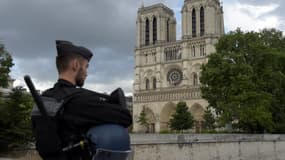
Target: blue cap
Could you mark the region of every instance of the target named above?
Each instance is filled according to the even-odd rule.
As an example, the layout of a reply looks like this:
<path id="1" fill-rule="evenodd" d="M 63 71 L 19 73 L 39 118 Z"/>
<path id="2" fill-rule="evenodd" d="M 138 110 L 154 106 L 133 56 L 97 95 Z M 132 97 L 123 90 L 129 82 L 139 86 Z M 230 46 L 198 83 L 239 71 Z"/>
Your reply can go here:
<path id="1" fill-rule="evenodd" d="M 68 41 L 62 40 L 56 40 L 56 45 L 58 56 L 65 55 L 72 53 L 81 55 L 83 57 L 89 61 L 90 61 L 91 57 L 92 59 L 93 54 L 90 50 L 82 46 L 77 46 Z"/>

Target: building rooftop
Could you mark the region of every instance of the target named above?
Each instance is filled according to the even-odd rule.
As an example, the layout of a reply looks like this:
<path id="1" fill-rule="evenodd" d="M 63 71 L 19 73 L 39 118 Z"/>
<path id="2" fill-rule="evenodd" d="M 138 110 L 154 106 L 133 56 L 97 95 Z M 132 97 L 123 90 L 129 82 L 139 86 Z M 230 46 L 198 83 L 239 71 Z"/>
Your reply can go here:
<path id="1" fill-rule="evenodd" d="M 13 91 L 10 89 L 4 88 L 0 88 L 0 96 L 6 97 L 10 95 L 9 94 Z"/>
<path id="2" fill-rule="evenodd" d="M 154 10 L 157 10 L 157 8 L 160 8 L 172 15 L 174 15 L 174 14 L 173 10 L 168 7 L 165 5 L 161 3 L 157 3 L 159 4 L 155 4 L 150 6 L 145 7 L 143 6 L 140 8 L 139 8 L 138 12 L 150 12 Z"/>

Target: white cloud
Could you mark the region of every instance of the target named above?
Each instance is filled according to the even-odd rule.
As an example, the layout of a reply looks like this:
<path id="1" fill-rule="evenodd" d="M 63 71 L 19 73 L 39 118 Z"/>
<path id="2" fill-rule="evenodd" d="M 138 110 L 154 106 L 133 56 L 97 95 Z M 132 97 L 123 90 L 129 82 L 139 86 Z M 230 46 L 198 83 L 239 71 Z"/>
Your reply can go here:
<path id="1" fill-rule="evenodd" d="M 238 4 L 237 6 L 238 10 L 243 10 L 248 13 L 251 17 L 256 19 L 257 18 L 261 16 L 271 12 L 275 10 L 280 6 L 276 4 L 272 4 L 261 6 L 251 5 L 245 4 L 241 5 L 243 4 Z"/>
<path id="2" fill-rule="evenodd" d="M 239 27 L 243 30 L 252 30 L 257 31 L 264 28 L 280 28 L 281 26 L 281 22 L 280 18 L 276 15 L 270 14 L 277 9 L 278 9 L 279 5 L 273 3 L 265 5 L 256 5 L 242 4 L 238 2 L 233 2 L 235 3 L 225 3 L 224 7 L 224 11 L 226 31 L 233 30 L 234 30 Z"/>
<path id="3" fill-rule="evenodd" d="M 37 90 L 44 91 L 50 88 L 54 85 L 55 82 L 51 81 L 40 81 L 31 77 L 35 87 Z M 20 78 L 19 78 L 15 80 L 14 83 L 14 87 L 18 86 L 22 86 L 27 89 L 27 87 L 24 81 L 25 80 L 21 80 L 21 78 Z M 22 78 L 23 79 L 23 76 Z"/>
<path id="4" fill-rule="evenodd" d="M 98 91 L 96 92 L 106 93 L 110 94 L 111 92 L 119 87 L 123 89 L 125 93 L 126 96 L 128 96 L 132 95 L 132 89 L 133 79 L 115 79 L 114 78 L 113 83 L 108 84 L 100 83 L 89 83 L 84 86 L 84 87 L 88 89 Z"/>

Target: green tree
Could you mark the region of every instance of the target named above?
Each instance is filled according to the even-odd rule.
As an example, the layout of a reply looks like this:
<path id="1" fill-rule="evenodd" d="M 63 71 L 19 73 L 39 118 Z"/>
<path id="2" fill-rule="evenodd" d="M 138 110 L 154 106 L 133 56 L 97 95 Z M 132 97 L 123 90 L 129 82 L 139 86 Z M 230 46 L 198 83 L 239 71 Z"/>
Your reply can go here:
<path id="1" fill-rule="evenodd" d="M 263 83 L 260 83 L 260 85 L 264 90 L 266 92 L 272 94 L 272 100 L 270 110 L 271 111 L 274 124 L 274 132 L 279 133 L 285 133 L 285 75 L 285 39 L 281 31 L 276 30 L 272 29 L 273 30 L 263 30 L 261 33 L 261 37 L 264 43 L 267 48 L 267 52 L 272 54 L 265 54 L 264 58 L 262 58 L 260 62 L 256 64 L 257 71 L 256 72 L 261 75 L 261 79 Z M 261 66 L 265 63 L 266 67 Z"/>
<path id="2" fill-rule="evenodd" d="M 207 131 L 212 130 L 215 128 L 215 120 L 214 116 L 211 111 L 209 107 L 208 106 L 204 114 L 203 118 L 204 120 L 203 125 L 203 129 Z"/>
<path id="3" fill-rule="evenodd" d="M 21 146 L 26 144 L 32 140 L 32 134 L 30 114 L 33 105 L 33 101 L 31 96 L 27 93 L 26 93 L 22 87 L 17 87 L 15 88 L 14 88 L 8 99 L 0 106 L 0 137 L 1 141 L 0 143 L 2 144 L 0 149 L 9 149 Z"/>
<path id="4" fill-rule="evenodd" d="M 177 104 L 176 111 L 172 116 L 170 120 L 170 127 L 172 130 L 176 130 L 181 132 L 181 131 L 192 128 L 194 123 L 194 122 L 193 118 L 191 114 L 188 110 L 188 108 L 185 102 L 180 102 Z"/>
<path id="5" fill-rule="evenodd" d="M 138 116 L 138 121 L 137 121 L 140 125 L 144 126 L 147 130 L 148 132 L 149 123 L 147 118 L 146 111 L 145 107 L 143 107 L 143 110 L 141 112 L 139 118 Z"/>
<path id="6" fill-rule="evenodd" d="M 218 120 L 220 124 L 232 123 L 234 126 L 243 131 L 252 133 L 268 131 L 282 131 L 285 121 L 285 99 L 284 94 L 285 74 L 285 41 L 282 32 L 272 29 L 259 32 L 243 32 L 239 29 L 221 37 L 216 46 L 216 53 L 209 55 L 209 59 L 208 63 L 202 66 L 202 71 L 200 80 L 202 84 L 202 97 L 205 98 L 214 109 L 219 118 Z"/>
<path id="7" fill-rule="evenodd" d="M 11 67 L 15 64 L 13 64 L 11 55 L 7 52 L 3 44 L 0 44 L 0 87 L 4 87 L 4 88 L 8 86 L 9 75 L 7 74 L 9 74 L 11 70 L 10 71 Z"/>

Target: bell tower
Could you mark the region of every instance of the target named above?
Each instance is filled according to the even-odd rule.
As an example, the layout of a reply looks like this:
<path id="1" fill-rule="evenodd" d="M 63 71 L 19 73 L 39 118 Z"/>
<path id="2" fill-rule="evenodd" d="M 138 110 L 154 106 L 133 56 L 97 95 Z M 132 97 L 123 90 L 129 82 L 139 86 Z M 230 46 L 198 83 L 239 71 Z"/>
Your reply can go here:
<path id="1" fill-rule="evenodd" d="M 176 41 L 176 22 L 173 11 L 161 3 L 147 7 L 141 6 L 141 7 L 138 11 L 136 23 L 137 27 L 137 48 L 144 46 L 152 45 L 165 42 L 169 42 Z"/>
<path id="2" fill-rule="evenodd" d="M 182 40 L 176 40 L 176 22 L 173 10 L 161 3 L 145 7 L 142 5 L 138 10 L 136 23 L 137 27 L 137 40 L 135 50 L 135 58 L 133 92 L 133 117 L 134 121 L 133 132 L 157 132 L 170 130 L 169 125 L 172 114 L 175 112 L 176 104 L 181 101 L 186 102 L 189 109 L 194 118 L 195 122 L 192 132 L 201 132 L 204 112 L 209 103 L 202 98 L 200 87 L 201 66 L 207 62 L 207 56 L 215 52 L 215 45 L 224 33 L 223 16 L 222 8 L 219 0 L 185 0 L 182 9 Z M 141 112 L 145 112 L 148 125 L 143 125 L 139 123 Z"/>
<path id="3" fill-rule="evenodd" d="M 182 12 L 182 39 L 188 39 L 198 37 L 202 37 L 206 36 L 217 37 L 224 34 L 224 27 L 223 10 L 221 5 L 220 0 L 184 0 L 184 5 L 181 12 Z"/>

